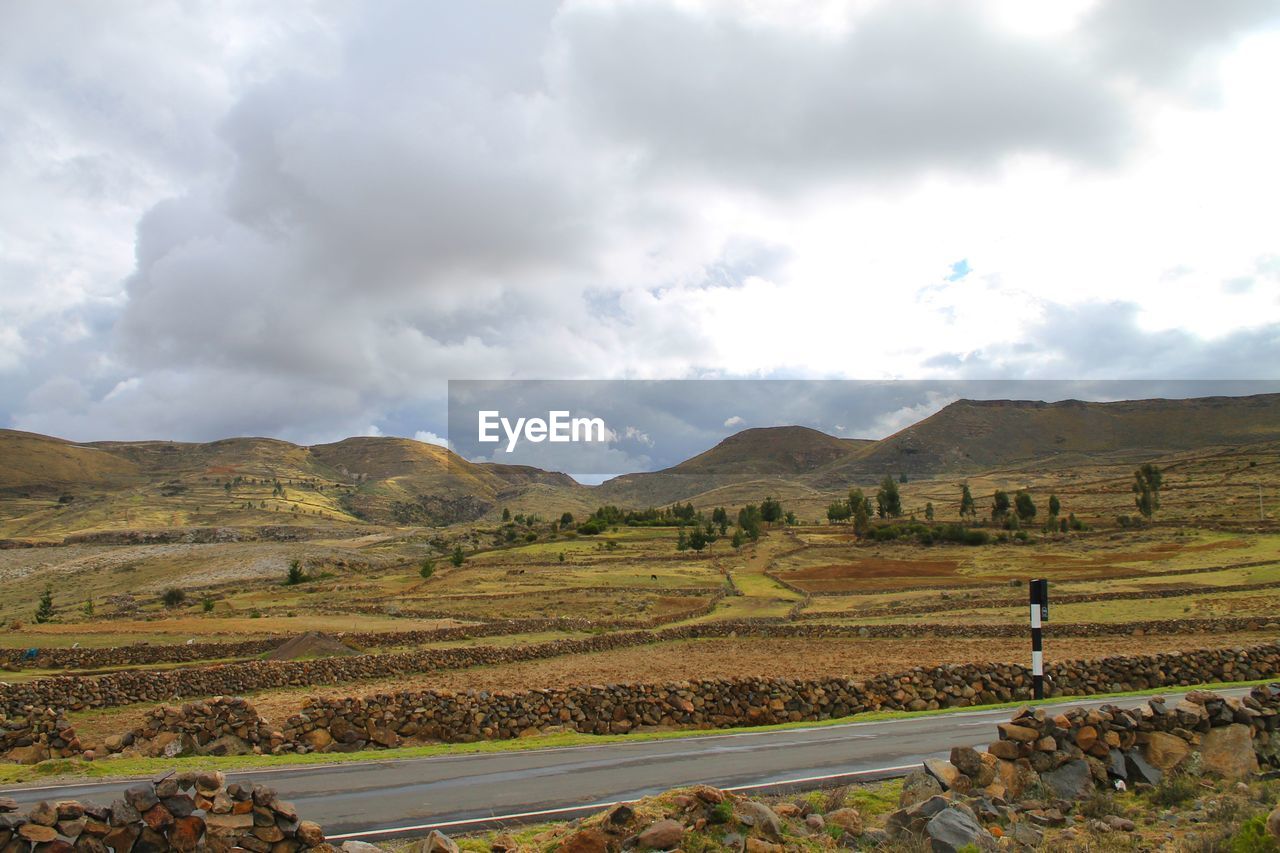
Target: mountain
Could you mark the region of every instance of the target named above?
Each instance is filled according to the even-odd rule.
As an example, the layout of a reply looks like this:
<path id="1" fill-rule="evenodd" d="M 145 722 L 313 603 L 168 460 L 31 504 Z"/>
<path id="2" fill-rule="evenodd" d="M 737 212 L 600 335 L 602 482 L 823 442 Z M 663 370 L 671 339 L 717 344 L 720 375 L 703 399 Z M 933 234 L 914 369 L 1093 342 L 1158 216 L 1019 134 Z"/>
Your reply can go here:
<path id="1" fill-rule="evenodd" d="M 838 438 L 802 425 L 747 429 L 728 437 L 712 448 L 672 467 L 658 471 L 623 475 L 609 480 L 599 486 L 600 502 L 632 506 L 643 506 L 668 504 L 732 485 L 751 484 L 761 495 L 785 491 L 788 484 L 835 462 L 849 458 L 852 453 L 873 443 L 869 441 Z"/>
<path id="2" fill-rule="evenodd" d="M 54 536 L 74 531 L 149 527 L 297 525 L 319 527 L 350 524 L 435 525 L 474 520 L 507 504 L 515 511 L 548 514 L 587 509 L 586 490 L 566 475 L 520 466 L 473 464 L 443 448 L 408 439 L 359 437 L 310 447 L 267 438 L 235 438 L 203 443 L 157 441 L 77 443 L 23 432 L 0 430 L 0 536 Z"/>
<path id="3" fill-rule="evenodd" d="M 1073 464 L 1085 459 L 1121 461 L 1140 460 L 1157 454 L 1216 446 L 1250 444 L 1280 439 L 1280 395 L 1101 402 L 1064 401 L 1052 403 L 1002 400 L 959 400 L 933 415 L 882 440 L 870 444 L 861 451 L 816 473 L 809 481 L 820 486 L 878 479 L 886 474 L 906 474 L 914 478 L 981 471 L 1038 460 L 1046 464 Z"/>
<path id="4" fill-rule="evenodd" d="M 433 526 L 493 517 L 503 508 L 552 519 L 567 510 L 579 516 L 604 503 L 637 508 L 689 501 L 698 506 L 739 506 L 771 494 L 814 513 L 853 484 L 868 486 L 886 475 L 907 475 L 912 481 L 1032 467 L 1044 472 L 1100 464 L 1127 464 L 1185 451 L 1280 442 L 1280 394 L 1176 400 L 1160 399 L 1103 403 L 958 400 L 918 423 L 879 441 L 841 439 L 801 426 L 749 429 L 731 436 L 704 452 L 662 471 L 622 475 L 595 487 L 582 486 L 564 474 L 523 466 L 471 463 L 442 447 L 402 438 L 362 437 L 308 447 L 267 438 L 236 438 L 204 443 L 154 441 L 77 443 L 13 430 L 0 430 L 0 537 L 55 538 L 74 531 L 194 526 L 353 525 Z"/>

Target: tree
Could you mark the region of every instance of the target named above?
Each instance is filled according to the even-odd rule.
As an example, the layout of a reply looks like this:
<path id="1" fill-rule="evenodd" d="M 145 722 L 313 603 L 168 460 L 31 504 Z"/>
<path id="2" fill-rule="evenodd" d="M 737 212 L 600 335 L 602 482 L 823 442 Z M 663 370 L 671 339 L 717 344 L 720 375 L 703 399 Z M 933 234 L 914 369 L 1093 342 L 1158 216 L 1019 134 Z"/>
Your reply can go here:
<path id="1" fill-rule="evenodd" d="M 1048 502 L 1048 507 L 1049 515 L 1055 517 L 1060 514 L 1061 505 L 1057 495 L 1051 495 Z"/>
<path id="2" fill-rule="evenodd" d="M 721 536 L 726 534 L 729 523 L 729 518 L 725 507 L 718 507 L 713 510 L 712 517 L 712 522 L 717 526 Z"/>
<path id="3" fill-rule="evenodd" d="M 91 598 L 85 600 L 82 610 L 83 615 L 87 618 L 92 618 L 94 615 L 94 605 Z"/>
<path id="4" fill-rule="evenodd" d="M 852 515 L 849 504 L 843 501 L 835 501 L 828 506 L 826 513 L 827 518 L 829 522 L 834 523 L 848 520 Z"/>
<path id="5" fill-rule="evenodd" d="M 755 505 L 748 504 L 739 511 L 737 523 L 742 533 L 753 541 L 758 540 L 761 531 L 762 517 L 760 508 Z"/>
<path id="6" fill-rule="evenodd" d="M 760 506 L 760 515 L 762 520 L 767 523 L 772 524 L 782 520 L 784 515 L 781 503 L 772 497 L 766 497 Z"/>
<path id="7" fill-rule="evenodd" d="M 210 596 L 205 596 L 201 603 L 203 612 L 208 613 L 213 611 L 215 606 L 214 600 Z"/>
<path id="8" fill-rule="evenodd" d="M 54 610 L 51 585 L 47 585 L 41 594 L 35 614 L 35 621 L 40 624 L 43 624 L 51 621 L 54 615 Z"/>
<path id="9" fill-rule="evenodd" d="M 560 518 L 560 527 L 563 528 L 571 527 L 574 523 L 574 517 L 572 513 L 565 511 Z"/>
<path id="10" fill-rule="evenodd" d="M 466 557 L 461 544 L 456 545 L 451 554 L 450 559 L 451 564 L 455 567 L 461 567 L 465 561 Z"/>
<path id="11" fill-rule="evenodd" d="M 179 588 L 170 588 L 163 593 L 162 601 L 166 607 L 173 608 L 181 606 L 186 601 L 186 595 L 185 591 Z"/>
<path id="12" fill-rule="evenodd" d="M 1037 510 L 1031 497 L 1025 490 L 1020 490 L 1015 496 L 1015 511 L 1020 521 L 1025 522 L 1029 522 L 1035 517 Z"/>
<path id="13" fill-rule="evenodd" d="M 291 586 L 300 584 L 307 580 L 307 578 L 303 571 L 299 560 L 295 559 L 290 562 L 286 579 L 285 584 Z"/>
<path id="14" fill-rule="evenodd" d="M 741 548 L 744 543 L 744 537 L 741 528 L 736 528 L 731 540 L 732 547 L 736 550 Z"/>
<path id="15" fill-rule="evenodd" d="M 689 546 L 689 541 L 683 526 L 680 526 L 678 533 L 678 539 L 676 545 L 676 551 L 686 551 Z"/>
<path id="16" fill-rule="evenodd" d="M 1142 515 L 1146 518 L 1151 518 L 1156 510 L 1160 509 L 1159 494 L 1163 479 L 1161 470 L 1156 466 L 1150 463 L 1145 463 L 1135 471 L 1135 481 L 1132 488 L 1135 495 L 1135 504 Z"/>
<path id="17" fill-rule="evenodd" d="M 502 519 L 503 523 L 511 521 L 511 514 L 509 508 L 504 507 L 502 511 Z"/>
<path id="18" fill-rule="evenodd" d="M 709 540 L 701 527 L 695 526 L 688 540 L 688 547 L 693 549 L 695 552 L 699 552 L 708 546 Z"/>
<path id="19" fill-rule="evenodd" d="M 961 496 L 960 509 L 959 513 L 962 519 L 968 517 L 971 521 L 976 515 L 976 504 L 972 496 L 969 485 L 966 482 L 961 485 Z"/>
<path id="20" fill-rule="evenodd" d="M 926 520 L 932 522 L 935 514 L 933 504 L 927 501 L 925 509 L 925 516 Z"/>
<path id="21" fill-rule="evenodd" d="M 993 495 L 992 519 L 995 521 L 1001 521 L 1008 515 L 1011 505 L 1007 492 L 1000 490 L 996 490 Z"/>
<path id="22" fill-rule="evenodd" d="M 885 476 L 876 495 L 877 511 L 881 518 L 898 518 L 901 514 L 901 499 L 897 482 L 890 476 Z"/>
<path id="23" fill-rule="evenodd" d="M 904 472 L 899 474 L 898 482 L 905 485 L 908 481 L 908 479 Z"/>
<path id="24" fill-rule="evenodd" d="M 855 534 L 860 537 L 866 535 L 870 527 L 870 521 L 869 502 L 866 500 L 862 500 L 853 508 L 853 523 Z"/>
<path id="25" fill-rule="evenodd" d="M 799 523 L 796 514 L 792 511 L 787 511 L 784 516 L 784 523 L 789 526 L 793 526 Z"/>
<path id="26" fill-rule="evenodd" d="M 419 574 L 424 580 L 429 578 L 434 574 L 435 566 L 435 560 L 430 558 L 425 558 L 420 565 Z"/>

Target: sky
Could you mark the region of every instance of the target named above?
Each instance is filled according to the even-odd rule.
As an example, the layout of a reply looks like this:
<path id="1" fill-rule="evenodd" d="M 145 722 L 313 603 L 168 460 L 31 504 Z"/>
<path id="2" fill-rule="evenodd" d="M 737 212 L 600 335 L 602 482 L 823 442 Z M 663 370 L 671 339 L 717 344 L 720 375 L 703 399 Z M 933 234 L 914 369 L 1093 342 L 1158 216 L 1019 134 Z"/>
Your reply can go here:
<path id="1" fill-rule="evenodd" d="M 267 435 L 308 443 L 379 433 L 438 441 L 447 432 L 446 382 L 469 379 L 1280 379 L 1280 136 L 1280 0 L 991 0 L 563 2 L 164 2 L 0 0 L 0 425 L 81 440 Z"/>

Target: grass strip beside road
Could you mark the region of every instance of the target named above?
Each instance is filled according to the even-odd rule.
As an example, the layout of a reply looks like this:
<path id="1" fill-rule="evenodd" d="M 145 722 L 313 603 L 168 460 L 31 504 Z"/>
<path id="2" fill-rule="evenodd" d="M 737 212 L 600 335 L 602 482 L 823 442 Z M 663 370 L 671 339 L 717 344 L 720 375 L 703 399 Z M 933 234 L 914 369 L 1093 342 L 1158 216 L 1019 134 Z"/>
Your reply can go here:
<path id="1" fill-rule="evenodd" d="M 597 735 L 570 733 L 468 743 L 444 743 L 393 749 L 366 750 L 349 753 L 325 753 L 230 756 L 194 756 L 175 758 L 107 758 L 90 762 L 77 759 L 57 759 L 30 766 L 0 764 L 0 785 L 10 785 L 143 778 L 170 771 L 218 769 L 226 772 L 316 766 L 355 762 L 387 762 L 443 756 L 511 752 L 779 731 L 1000 710 L 1076 701 L 1090 701 L 1180 694 L 1195 690 L 1214 690 L 1254 686 L 1277 681 L 1273 678 L 1250 681 L 1204 684 L 1119 693 L 1056 697 L 1039 702 L 1021 701 L 920 711 L 878 711 L 836 719 L 714 729 L 669 730 L 618 735 Z"/>

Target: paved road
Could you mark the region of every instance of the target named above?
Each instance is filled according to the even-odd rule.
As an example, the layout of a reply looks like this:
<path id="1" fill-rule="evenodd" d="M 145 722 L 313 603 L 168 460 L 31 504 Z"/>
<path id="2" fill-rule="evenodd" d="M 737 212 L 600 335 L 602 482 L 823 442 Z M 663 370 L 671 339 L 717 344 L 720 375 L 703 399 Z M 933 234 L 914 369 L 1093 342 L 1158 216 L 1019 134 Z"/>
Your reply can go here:
<path id="1" fill-rule="evenodd" d="M 995 724 L 1008 719 L 1011 711 L 1001 710 L 767 732 L 729 734 L 660 741 L 640 741 L 533 751 L 340 764 L 228 774 L 232 780 L 258 782 L 274 787 L 304 815 L 321 823 L 332 837 L 371 840 L 438 827 L 470 830 L 508 821 L 568 815 L 694 783 L 705 783 L 724 788 L 798 787 L 901 775 L 929 756 L 945 756 L 954 745 L 985 745 L 995 738 Z M 22 803 L 73 798 L 106 803 L 118 796 L 127 782 L 96 783 L 22 788 L 2 792 Z M 1140 706 L 1146 699 L 1061 702 L 1046 704 L 1050 709 L 1115 703 Z M 1244 695 L 1245 689 L 1222 691 L 1229 695 Z"/>

